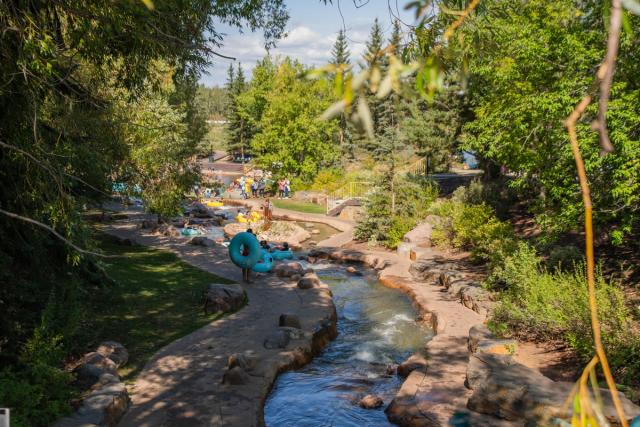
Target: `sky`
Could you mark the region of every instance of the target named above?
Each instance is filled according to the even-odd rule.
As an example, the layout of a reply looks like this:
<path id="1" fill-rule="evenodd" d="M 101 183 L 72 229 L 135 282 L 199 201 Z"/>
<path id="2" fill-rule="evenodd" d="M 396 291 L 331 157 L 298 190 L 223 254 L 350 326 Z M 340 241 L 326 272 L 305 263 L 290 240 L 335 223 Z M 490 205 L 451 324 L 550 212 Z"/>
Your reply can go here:
<path id="1" fill-rule="evenodd" d="M 360 59 L 365 49 L 365 44 L 375 17 L 379 19 L 386 34 L 390 32 L 395 15 L 408 24 L 413 23 L 412 13 L 403 9 L 408 0 L 333 0 L 333 4 L 325 4 L 319 0 L 287 0 L 290 17 L 286 27 L 287 37 L 278 41 L 277 46 L 269 52 L 275 56 L 288 56 L 294 58 L 307 65 L 321 65 L 329 62 L 332 47 L 338 31 L 345 26 L 353 63 Z M 215 57 L 206 74 L 199 81 L 207 86 L 220 86 L 224 85 L 229 64 L 240 62 L 248 77 L 255 63 L 267 54 L 262 33 L 245 32 L 241 34 L 237 29 L 222 26 L 222 30 L 226 35 L 222 47 L 215 50 L 225 55 L 235 57 L 236 61 Z"/>

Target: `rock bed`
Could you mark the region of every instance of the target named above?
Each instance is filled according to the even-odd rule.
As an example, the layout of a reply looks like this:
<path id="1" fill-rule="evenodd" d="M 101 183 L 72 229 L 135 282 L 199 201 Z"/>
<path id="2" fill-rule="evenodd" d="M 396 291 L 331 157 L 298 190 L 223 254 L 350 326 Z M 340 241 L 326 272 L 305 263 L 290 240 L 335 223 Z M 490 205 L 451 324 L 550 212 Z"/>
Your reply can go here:
<path id="1" fill-rule="evenodd" d="M 128 353 L 125 347 L 114 341 L 107 341 L 99 345 L 95 352 L 86 353 L 74 369 L 77 379 L 77 385 L 84 390 L 81 403 L 74 415 L 61 419 L 55 423 L 53 427 L 80 427 L 103 426 L 112 427 L 116 426 L 130 405 L 130 399 L 125 385 L 120 379 L 117 372 L 118 367 L 126 363 L 128 359 Z"/>

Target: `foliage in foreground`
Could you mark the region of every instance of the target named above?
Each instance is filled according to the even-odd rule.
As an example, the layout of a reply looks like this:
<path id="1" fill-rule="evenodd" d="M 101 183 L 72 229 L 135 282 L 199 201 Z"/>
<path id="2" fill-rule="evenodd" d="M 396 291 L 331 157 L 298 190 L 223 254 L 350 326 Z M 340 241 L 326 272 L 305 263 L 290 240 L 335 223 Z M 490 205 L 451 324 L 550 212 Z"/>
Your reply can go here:
<path id="1" fill-rule="evenodd" d="M 494 268 L 488 280 L 490 286 L 499 290 L 499 303 L 492 316 L 491 325 L 495 331 L 538 340 L 564 340 L 585 362 L 593 356 L 593 342 L 584 263 L 575 264 L 571 271 L 547 270 L 541 258 L 531 246 L 521 241 L 517 249 Z M 640 371 L 640 364 L 634 354 L 640 346 L 640 337 L 632 332 L 632 317 L 625 303 L 624 295 L 620 286 L 603 278 L 599 271 L 596 276 L 596 294 L 598 302 L 598 312 L 601 323 L 603 342 L 613 368 L 620 374 L 619 379 L 628 382 L 636 382 Z"/>
<path id="2" fill-rule="evenodd" d="M 489 276 L 485 285 L 496 293 L 498 303 L 490 320 L 492 328 L 500 334 L 520 336 L 526 339 L 562 340 L 586 361 L 593 355 L 593 343 L 587 285 L 584 264 L 575 247 L 567 246 L 551 247 L 547 261 L 530 244 L 518 239 L 508 223 L 497 218 L 493 209 L 483 201 L 485 192 L 480 184 L 456 190 L 451 199 L 436 201 L 429 211 L 443 218 L 434 228 L 432 239 L 436 245 L 470 250 L 476 260 L 488 263 Z M 619 373 L 619 379 L 632 384 L 640 374 L 640 365 L 634 355 L 640 346 L 640 335 L 633 334 L 633 318 L 625 303 L 624 295 L 620 285 L 606 280 L 598 271 L 596 282 L 599 316 L 601 320 L 604 344 L 612 366 Z"/>
<path id="3" fill-rule="evenodd" d="M 405 234 L 426 217 L 430 205 L 437 197 L 437 187 L 429 181 L 413 177 L 402 176 L 396 178 L 392 189 L 387 182 L 381 182 L 366 201 L 364 206 L 365 212 L 363 220 L 359 222 L 355 232 L 355 238 L 362 241 L 367 241 L 373 244 L 378 243 L 390 248 L 396 248 Z"/>
<path id="4" fill-rule="evenodd" d="M 109 260 L 103 265 L 111 280 L 91 289 L 72 309 L 72 315 L 61 316 L 70 309 L 60 304 L 49 305 L 41 323 L 25 346 L 18 364 L 0 371 L 0 403 L 12 409 L 12 426 L 38 426 L 47 425 L 70 411 L 69 401 L 77 392 L 72 386 L 73 376 L 59 368 L 68 354 L 89 351 L 105 340 L 120 341 L 129 351 L 129 361 L 119 372 L 126 379 L 133 378 L 155 352 L 166 345 L 215 319 L 219 314 L 204 315 L 201 309 L 201 296 L 208 283 L 230 283 L 228 279 L 221 278 L 186 264 L 173 253 L 139 246 L 121 246 L 108 236 L 102 236 L 100 246 L 106 253 L 123 257 Z M 66 323 L 59 322 L 62 317 Z"/>

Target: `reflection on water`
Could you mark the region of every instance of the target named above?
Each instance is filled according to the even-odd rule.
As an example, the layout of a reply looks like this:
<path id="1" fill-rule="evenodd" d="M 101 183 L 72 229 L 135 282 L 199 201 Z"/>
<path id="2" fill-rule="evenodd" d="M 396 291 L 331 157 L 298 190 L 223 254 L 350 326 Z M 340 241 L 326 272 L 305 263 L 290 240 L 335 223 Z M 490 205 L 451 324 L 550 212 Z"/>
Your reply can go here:
<path id="1" fill-rule="evenodd" d="M 338 315 L 338 326 L 339 336 L 317 357 L 308 365 L 299 370 L 280 374 L 265 405 L 265 421 L 269 427 L 294 426 L 390 426 L 383 411 L 384 407 L 389 404 L 403 381 L 394 374 L 387 374 L 387 365 L 401 362 L 425 343 L 431 333 L 428 329 L 418 326 L 414 321 L 416 313 L 407 297 L 399 291 L 385 288 L 372 278 L 350 276 L 332 266 L 324 268 L 313 267 L 324 282 L 331 286 Z M 375 394 L 383 398 L 385 405 L 381 408 L 373 410 L 360 408 L 357 402 L 366 394 Z"/>

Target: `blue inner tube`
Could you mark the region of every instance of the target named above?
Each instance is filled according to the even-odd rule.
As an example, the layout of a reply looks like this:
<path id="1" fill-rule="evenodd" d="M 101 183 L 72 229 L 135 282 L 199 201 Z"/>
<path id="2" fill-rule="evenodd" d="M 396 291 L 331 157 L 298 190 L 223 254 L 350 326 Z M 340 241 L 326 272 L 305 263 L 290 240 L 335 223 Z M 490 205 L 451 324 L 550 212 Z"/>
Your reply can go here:
<path id="1" fill-rule="evenodd" d="M 278 260 L 291 259 L 293 258 L 293 254 L 291 250 L 282 251 L 280 250 L 276 250 L 271 253 L 273 259 Z"/>
<path id="2" fill-rule="evenodd" d="M 257 263 L 252 267 L 253 271 L 258 272 L 265 273 L 270 271 L 273 267 L 273 259 L 270 253 L 266 250 L 262 249 L 261 254 L 260 262 Z"/>
<path id="3" fill-rule="evenodd" d="M 261 254 L 261 250 L 259 242 L 255 235 L 247 232 L 241 232 L 234 236 L 229 245 L 229 255 L 232 262 L 237 266 L 241 268 L 251 268 L 259 261 Z M 243 253 L 246 247 L 248 255 L 244 256 Z"/>
<path id="4" fill-rule="evenodd" d="M 181 232 L 182 235 L 187 236 L 199 235 L 200 233 L 198 230 L 190 228 L 183 228 Z"/>

